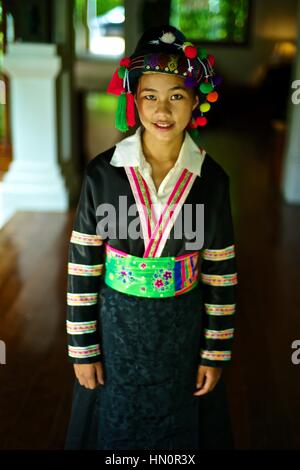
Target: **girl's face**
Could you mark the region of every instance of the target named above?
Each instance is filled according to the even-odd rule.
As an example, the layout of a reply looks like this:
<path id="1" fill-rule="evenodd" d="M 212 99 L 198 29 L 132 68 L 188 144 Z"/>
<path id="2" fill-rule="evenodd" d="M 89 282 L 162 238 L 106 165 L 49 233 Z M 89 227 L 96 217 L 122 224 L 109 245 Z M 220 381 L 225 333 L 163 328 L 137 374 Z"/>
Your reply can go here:
<path id="1" fill-rule="evenodd" d="M 199 98 L 195 94 L 193 89 L 184 86 L 184 78 L 169 74 L 160 73 L 146 72 L 140 77 L 135 96 L 135 100 L 141 122 L 146 130 L 156 139 L 164 141 L 173 141 L 176 137 L 181 135 L 187 126 L 191 118 L 192 112 L 199 104 Z"/>

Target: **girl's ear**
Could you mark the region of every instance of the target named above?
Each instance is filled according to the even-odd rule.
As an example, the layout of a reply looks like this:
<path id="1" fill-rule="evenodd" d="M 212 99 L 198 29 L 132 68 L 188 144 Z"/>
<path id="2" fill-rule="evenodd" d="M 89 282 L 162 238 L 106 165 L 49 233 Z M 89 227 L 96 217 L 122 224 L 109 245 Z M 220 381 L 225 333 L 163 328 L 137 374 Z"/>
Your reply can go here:
<path id="1" fill-rule="evenodd" d="M 198 106 L 200 102 L 198 94 L 195 95 L 195 96 L 193 108 L 192 108 L 193 110 Z"/>

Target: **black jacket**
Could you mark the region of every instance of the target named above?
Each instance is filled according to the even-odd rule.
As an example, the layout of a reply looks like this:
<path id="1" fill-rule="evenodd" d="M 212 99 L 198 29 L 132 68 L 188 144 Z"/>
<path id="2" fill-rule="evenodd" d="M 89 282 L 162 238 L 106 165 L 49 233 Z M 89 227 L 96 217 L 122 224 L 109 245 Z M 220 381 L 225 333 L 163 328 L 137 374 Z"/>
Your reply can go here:
<path id="1" fill-rule="evenodd" d="M 110 165 L 115 146 L 108 150 L 96 156 L 87 166 L 84 177 L 69 247 L 68 268 L 67 328 L 69 341 L 69 360 L 74 363 L 89 363 L 101 360 L 105 353 L 99 344 L 99 300 L 105 264 L 105 240 L 113 247 L 133 255 L 142 257 L 144 249 L 143 239 L 103 239 L 97 232 L 97 225 L 102 218 L 96 214 L 97 207 L 104 203 L 111 203 L 118 211 L 119 195 L 127 196 L 129 205 L 136 203 L 124 168 Z M 200 251 L 200 261 L 199 268 L 200 286 L 203 291 L 204 328 L 201 349 L 199 344 L 199 363 L 207 366 L 220 367 L 230 364 L 235 316 L 237 278 L 229 188 L 229 177 L 223 169 L 210 155 L 206 154 L 201 171 L 201 177 L 197 176 L 184 203 L 191 204 L 194 219 L 196 204 L 204 204 L 204 244 Z M 178 256 L 185 253 L 185 239 L 175 239 L 174 226 L 160 256 Z M 79 298 L 73 294 L 85 294 Z M 133 217 L 128 216 L 128 224 Z"/>

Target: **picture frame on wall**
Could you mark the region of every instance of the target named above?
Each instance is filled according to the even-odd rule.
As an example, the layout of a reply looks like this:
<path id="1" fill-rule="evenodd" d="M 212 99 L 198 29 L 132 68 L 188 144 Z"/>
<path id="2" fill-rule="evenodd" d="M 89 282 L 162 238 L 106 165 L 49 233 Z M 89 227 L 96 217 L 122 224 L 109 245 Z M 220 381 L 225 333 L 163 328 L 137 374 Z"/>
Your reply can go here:
<path id="1" fill-rule="evenodd" d="M 252 0 L 171 0 L 170 5 L 170 24 L 182 30 L 190 39 L 195 44 L 221 45 L 244 46 L 249 44 L 252 13 Z"/>

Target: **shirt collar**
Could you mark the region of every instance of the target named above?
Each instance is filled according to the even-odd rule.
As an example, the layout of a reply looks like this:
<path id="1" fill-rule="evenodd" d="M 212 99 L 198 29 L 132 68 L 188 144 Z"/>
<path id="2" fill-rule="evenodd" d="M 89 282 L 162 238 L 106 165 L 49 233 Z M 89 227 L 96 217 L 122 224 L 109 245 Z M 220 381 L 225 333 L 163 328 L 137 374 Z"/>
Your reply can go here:
<path id="1" fill-rule="evenodd" d="M 134 134 L 124 139 L 116 144 L 116 148 L 110 163 L 111 165 L 119 167 L 126 166 L 137 166 L 141 168 L 150 167 L 143 153 L 141 139 L 141 134 L 142 128 L 140 125 Z M 179 155 L 174 167 L 185 168 L 191 172 L 201 176 L 201 168 L 205 157 L 206 151 L 198 147 L 191 137 L 188 132 L 185 132 L 185 137 L 181 147 Z"/>

